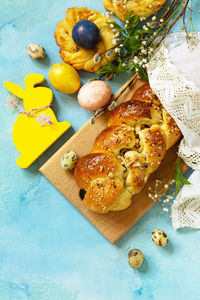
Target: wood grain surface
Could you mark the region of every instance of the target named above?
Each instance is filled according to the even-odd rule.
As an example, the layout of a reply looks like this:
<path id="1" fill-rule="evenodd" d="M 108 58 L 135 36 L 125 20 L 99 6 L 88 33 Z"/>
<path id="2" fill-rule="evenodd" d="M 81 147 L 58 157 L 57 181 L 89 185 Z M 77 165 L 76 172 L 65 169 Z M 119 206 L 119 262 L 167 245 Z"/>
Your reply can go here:
<path id="1" fill-rule="evenodd" d="M 108 117 L 110 113 L 107 109 L 104 114 L 97 119 L 94 125 L 90 125 L 90 119 L 61 147 L 40 169 L 40 172 L 78 209 L 111 243 L 114 243 L 122 237 L 155 203 L 149 196 L 149 186 L 152 190 L 156 189 L 156 192 L 163 195 L 166 191 L 163 186 L 172 179 L 174 175 L 174 169 L 177 156 L 177 151 L 178 143 L 168 151 L 160 167 L 153 173 L 151 175 L 144 189 L 138 194 L 134 195 L 132 205 L 126 210 L 119 212 L 110 212 L 104 215 L 95 213 L 86 208 L 79 196 L 79 189 L 73 177 L 73 172 L 65 172 L 60 166 L 61 157 L 67 150 L 73 150 L 77 152 L 80 157 L 90 152 L 94 141 L 96 137 L 106 126 Z M 133 76 L 129 81 L 125 83 L 113 97 L 115 99 L 118 97 L 117 103 L 121 103 L 130 100 L 136 89 L 145 83 L 143 80 Z M 163 182 L 156 188 L 156 179 Z M 185 164 L 183 172 L 185 172 L 188 168 Z"/>

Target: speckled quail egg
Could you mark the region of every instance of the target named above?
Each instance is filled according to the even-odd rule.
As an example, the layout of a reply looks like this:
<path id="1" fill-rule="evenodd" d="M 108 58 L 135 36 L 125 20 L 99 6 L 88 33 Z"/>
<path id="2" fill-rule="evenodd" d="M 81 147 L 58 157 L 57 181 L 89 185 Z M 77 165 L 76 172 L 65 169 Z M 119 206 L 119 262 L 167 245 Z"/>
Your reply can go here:
<path id="1" fill-rule="evenodd" d="M 65 171 L 69 171 L 73 170 L 78 160 L 78 156 L 77 153 L 71 150 L 69 151 L 65 152 L 61 159 L 61 168 L 65 170 Z"/>
<path id="2" fill-rule="evenodd" d="M 139 249 L 131 249 L 133 250 L 129 251 L 128 256 L 128 262 L 131 267 L 135 269 L 139 268 L 142 264 L 144 259 L 143 254 Z"/>
<path id="3" fill-rule="evenodd" d="M 36 60 L 39 59 L 44 59 L 44 58 L 46 54 L 45 50 L 44 49 L 41 45 L 37 44 L 29 44 L 28 46 L 27 44 L 26 51 L 31 58 Z"/>
<path id="4" fill-rule="evenodd" d="M 152 240 L 157 246 L 162 247 L 166 246 L 166 245 L 168 242 L 168 238 L 167 234 L 164 231 L 157 229 L 153 231 L 152 234 Z"/>

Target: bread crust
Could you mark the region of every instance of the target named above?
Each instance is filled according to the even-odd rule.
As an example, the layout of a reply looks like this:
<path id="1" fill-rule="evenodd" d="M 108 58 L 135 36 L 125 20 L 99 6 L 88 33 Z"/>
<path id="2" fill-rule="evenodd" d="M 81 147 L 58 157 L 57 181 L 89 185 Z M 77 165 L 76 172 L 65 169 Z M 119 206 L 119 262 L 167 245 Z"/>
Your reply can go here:
<path id="1" fill-rule="evenodd" d="M 134 15 L 141 17 L 148 17 L 153 14 L 157 12 L 164 4 L 167 0 L 144 0 L 140 1 L 136 0 L 130 0 L 125 4 L 124 5 L 124 0 L 117 0 L 119 1 L 113 0 L 103 0 L 104 7 L 109 11 L 113 12 L 120 20 L 125 21 L 126 17 L 127 14 L 131 11 L 133 11 Z"/>
<path id="2" fill-rule="evenodd" d="M 106 213 L 109 211 L 117 211 L 125 209 L 131 204 L 132 195 L 139 193 L 148 181 L 149 175 L 159 167 L 166 153 L 166 150 L 173 146 L 181 137 L 181 133 L 175 122 L 163 107 L 159 100 L 153 92 L 148 84 L 145 84 L 136 91 L 131 100 L 121 104 L 112 112 L 108 120 L 108 127 L 99 134 L 94 143 L 90 154 L 88 154 L 80 159 L 75 169 L 74 176 L 79 187 L 86 190 L 86 194 L 84 200 L 84 204 L 90 209 L 99 213 Z"/>

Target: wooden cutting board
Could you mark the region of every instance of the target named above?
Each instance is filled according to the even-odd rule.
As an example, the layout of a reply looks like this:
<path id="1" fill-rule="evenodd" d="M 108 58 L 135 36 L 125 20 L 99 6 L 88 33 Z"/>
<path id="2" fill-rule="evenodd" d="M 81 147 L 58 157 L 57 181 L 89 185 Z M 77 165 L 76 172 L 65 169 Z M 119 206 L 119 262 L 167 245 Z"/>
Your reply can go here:
<path id="1" fill-rule="evenodd" d="M 134 196 L 132 205 L 126 210 L 119 212 L 110 212 L 104 215 L 98 214 L 91 211 L 86 208 L 79 196 L 79 189 L 73 177 L 73 173 L 66 172 L 60 168 L 60 164 L 61 158 L 64 153 L 69 150 L 74 150 L 80 157 L 90 152 L 93 143 L 96 137 L 106 126 L 108 117 L 110 113 L 108 109 L 104 114 L 97 119 L 94 125 L 90 125 L 90 119 L 61 147 L 40 169 L 40 172 L 78 209 L 111 243 L 114 243 L 122 237 L 155 203 L 149 196 L 149 188 L 155 189 L 156 179 L 163 181 L 156 189 L 156 193 L 165 194 L 166 190 L 164 187 L 173 177 L 173 172 L 177 156 L 177 152 L 178 142 L 175 146 L 168 150 L 164 160 L 159 168 L 153 173 L 151 175 L 148 182 L 144 188 L 139 194 Z M 114 99 L 118 98 L 117 103 L 121 103 L 130 100 L 136 89 L 145 83 L 143 80 L 133 76 L 129 81 L 125 83 L 113 97 Z M 184 172 L 189 168 L 184 165 Z"/>

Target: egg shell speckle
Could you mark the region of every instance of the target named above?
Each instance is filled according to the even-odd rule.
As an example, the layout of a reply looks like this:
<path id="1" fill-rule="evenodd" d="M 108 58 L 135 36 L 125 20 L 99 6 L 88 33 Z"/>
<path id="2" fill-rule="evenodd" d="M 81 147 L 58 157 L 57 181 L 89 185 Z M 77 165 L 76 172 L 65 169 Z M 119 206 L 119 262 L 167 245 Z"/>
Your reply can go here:
<path id="1" fill-rule="evenodd" d="M 105 82 L 100 80 L 96 80 L 87 83 L 79 90 L 78 97 L 78 101 L 80 105 L 84 108 L 88 110 L 96 110 L 103 107 L 107 104 L 111 97 L 111 88 L 108 83 Z"/>

